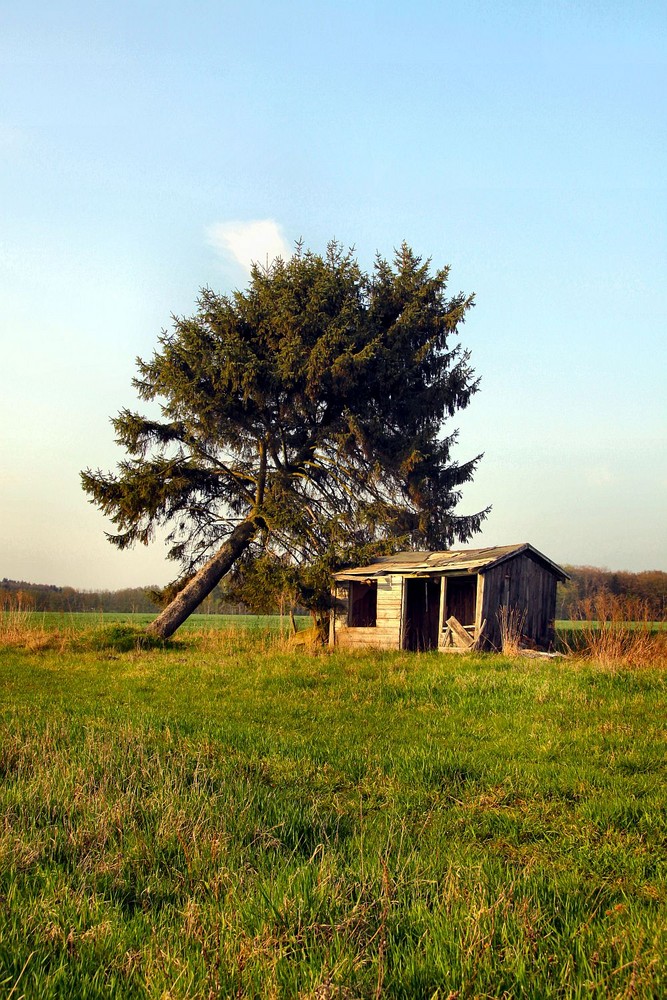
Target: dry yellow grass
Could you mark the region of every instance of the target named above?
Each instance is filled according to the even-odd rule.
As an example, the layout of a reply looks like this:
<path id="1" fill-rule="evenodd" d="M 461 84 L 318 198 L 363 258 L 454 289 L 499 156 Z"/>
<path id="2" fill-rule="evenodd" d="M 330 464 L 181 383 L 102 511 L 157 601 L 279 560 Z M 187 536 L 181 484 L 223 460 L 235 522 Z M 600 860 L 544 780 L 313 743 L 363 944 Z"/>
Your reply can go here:
<path id="1" fill-rule="evenodd" d="M 601 592 L 581 602 L 578 611 L 578 619 L 582 623 L 577 635 L 576 648 L 570 651 L 607 667 L 667 667 L 667 630 L 657 630 L 647 603 L 638 599 L 619 596 L 605 592 Z"/>
<path id="2" fill-rule="evenodd" d="M 30 597 L 19 590 L 14 594 L 4 594 L 0 596 L 0 646 L 20 648 L 32 652 L 49 649 L 64 649 L 71 638 L 71 634 L 60 629 L 48 628 L 44 625 L 36 622 L 33 607 Z"/>
<path id="3" fill-rule="evenodd" d="M 502 654 L 509 656 L 515 656 L 521 653 L 523 633 L 526 617 L 526 612 L 514 607 L 503 606 L 498 613 L 498 619 L 500 624 L 501 634 Z"/>

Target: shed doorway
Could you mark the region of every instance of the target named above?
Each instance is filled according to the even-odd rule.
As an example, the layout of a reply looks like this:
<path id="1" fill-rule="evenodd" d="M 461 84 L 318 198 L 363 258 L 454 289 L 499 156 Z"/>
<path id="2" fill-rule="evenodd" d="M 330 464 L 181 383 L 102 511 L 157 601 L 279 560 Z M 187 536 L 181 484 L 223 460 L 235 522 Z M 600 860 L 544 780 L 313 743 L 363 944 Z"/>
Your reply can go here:
<path id="1" fill-rule="evenodd" d="M 403 648 L 412 651 L 422 651 L 438 648 L 438 622 L 440 605 L 441 583 L 440 578 L 405 578 L 404 583 L 404 615 Z"/>
<path id="2" fill-rule="evenodd" d="M 448 577 L 446 581 L 446 605 L 444 617 L 445 622 L 451 617 L 455 617 L 461 625 L 467 628 L 474 627 L 476 618 L 477 575 L 461 577 Z"/>

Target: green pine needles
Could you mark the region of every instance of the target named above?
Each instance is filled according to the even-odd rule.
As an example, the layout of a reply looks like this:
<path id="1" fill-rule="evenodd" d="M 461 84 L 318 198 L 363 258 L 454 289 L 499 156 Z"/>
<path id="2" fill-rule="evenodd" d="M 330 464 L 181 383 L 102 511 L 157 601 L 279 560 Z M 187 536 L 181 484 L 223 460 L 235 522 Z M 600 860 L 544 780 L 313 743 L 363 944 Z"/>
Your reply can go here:
<path id="1" fill-rule="evenodd" d="M 441 548 L 470 539 L 486 514 L 456 515 L 462 485 L 471 479 L 480 456 L 459 465 L 451 456 L 458 432 L 445 428 L 449 418 L 468 405 L 479 384 L 457 334 L 473 304 L 473 295 L 447 296 L 448 267 L 435 272 L 403 243 L 392 264 L 378 256 L 370 275 L 361 270 L 353 254 L 334 242 L 323 257 L 298 246 L 292 258 L 253 268 L 248 289 L 226 297 L 203 289 L 195 316 L 175 319 L 150 361 L 139 360 L 135 386 L 142 400 L 161 404 L 159 421 L 124 408 L 113 421 L 117 440 L 128 454 L 115 473 L 82 472 L 83 488 L 117 527 L 109 539 L 120 548 L 152 541 L 157 528 L 168 528 L 169 557 L 181 563 L 184 584 L 151 627 L 162 637 L 170 635 L 242 556 L 267 555 L 282 567 L 320 566 L 314 601 L 320 608 L 327 571 L 363 555 L 405 547 Z"/>

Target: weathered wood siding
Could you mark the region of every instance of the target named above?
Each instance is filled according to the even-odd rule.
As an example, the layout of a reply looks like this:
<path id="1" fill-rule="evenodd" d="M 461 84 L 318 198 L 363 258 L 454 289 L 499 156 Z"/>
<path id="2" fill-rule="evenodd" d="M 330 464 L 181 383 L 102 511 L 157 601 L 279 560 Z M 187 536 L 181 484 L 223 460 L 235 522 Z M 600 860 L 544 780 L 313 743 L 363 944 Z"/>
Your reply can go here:
<path id="1" fill-rule="evenodd" d="M 398 575 L 377 577 L 377 618 L 375 627 L 349 627 L 348 622 L 348 584 L 339 581 L 335 586 L 334 595 L 339 605 L 331 620 L 330 635 L 330 644 L 345 648 L 362 648 L 371 647 L 387 649 L 400 649 L 401 633 L 403 577 Z"/>
<path id="2" fill-rule="evenodd" d="M 531 553 L 523 553 L 483 572 L 483 594 L 481 614 L 478 608 L 478 619 L 486 619 L 483 648 L 500 650 L 502 645 L 500 618 L 501 608 L 508 607 L 526 615 L 522 631 L 525 638 L 539 648 L 548 649 L 553 643 L 554 634 L 553 630 L 556 607 L 556 595 L 557 579 L 549 570 L 532 557 Z"/>

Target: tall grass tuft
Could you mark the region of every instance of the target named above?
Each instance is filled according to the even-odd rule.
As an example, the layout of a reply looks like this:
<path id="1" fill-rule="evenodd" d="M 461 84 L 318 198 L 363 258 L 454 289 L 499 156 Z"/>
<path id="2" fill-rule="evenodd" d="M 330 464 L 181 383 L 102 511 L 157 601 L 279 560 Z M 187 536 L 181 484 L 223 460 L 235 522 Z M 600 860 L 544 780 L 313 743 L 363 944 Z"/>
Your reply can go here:
<path id="1" fill-rule="evenodd" d="M 588 658 L 606 666 L 628 666 L 632 667 L 653 666 L 667 658 L 667 633 L 660 628 L 656 629 L 648 603 L 637 598 L 613 595 L 608 592 L 601 592 L 580 602 L 576 618 L 580 626 L 571 632 L 568 640 L 569 651 Z"/>
<path id="2" fill-rule="evenodd" d="M 24 648 L 29 651 L 37 651 L 41 649 L 56 648 L 59 642 L 59 635 L 52 630 L 46 628 L 41 624 L 35 622 L 34 607 L 34 600 L 30 595 L 20 590 L 13 593 L 6 593 L 0 594 L 0 646 Z"/>
<path id="3" fill-rule="evenodd" d="M 501 649 L 504 655 L 515 656 L 520 653 L 523 643 L 523 634 L 526 618 L 526 611 L 515 607 L 503 606 L 498 613 L 501 635 Z"/>
<path id="4" fill-rule="evenodd" d="M 199 650 L 205 653 L 231 655 L 235 656 L 247 654 L 267 653 L 287 648 L 288 644 L 288 637 L 286 633 L 260 626 L 254 627 L 239 627 L 233 625 L 223 628 L 197 629 L 187 634 L 187 643 L 193 645 Z"/>

